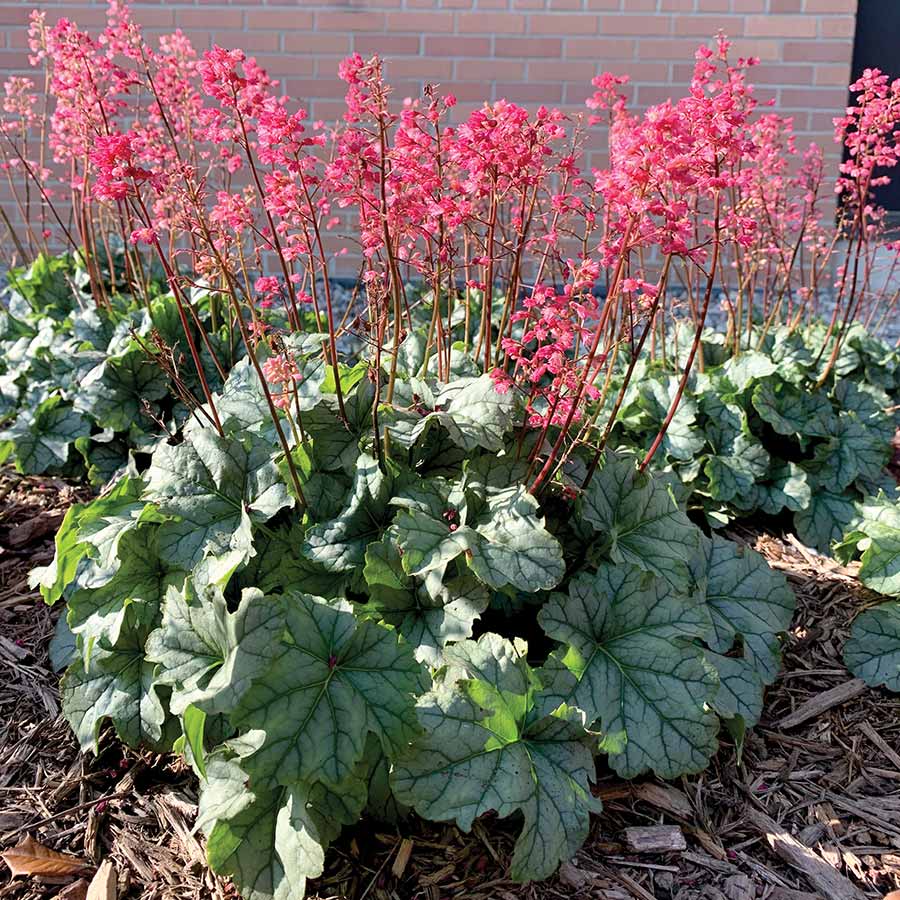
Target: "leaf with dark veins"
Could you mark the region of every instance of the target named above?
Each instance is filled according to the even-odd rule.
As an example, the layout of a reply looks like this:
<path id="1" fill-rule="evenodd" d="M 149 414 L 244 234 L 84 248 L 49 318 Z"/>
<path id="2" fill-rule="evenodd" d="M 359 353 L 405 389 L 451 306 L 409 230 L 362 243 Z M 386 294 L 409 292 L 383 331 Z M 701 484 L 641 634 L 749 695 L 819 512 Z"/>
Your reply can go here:
<path id="1" fill-rule="evenodd" d="M 270 666 L 284 623 L 281 604 L 278 598 L 265 597 L 259 590 L 245 589 L 235 612 L 229 613 L 222 591 L 212 586 L 198 594 L 189 580 L 182 591 L 170 587 L 166 598 L 161 626 L 149 635 L 146 646 L 147 659 L 157 665 L 156 683 L 172 686 L 170 709 L 178 716 L 191 704 L 210 714 L 229 712 L 258 676 Z"/>
<path id="2" fill-rule="evenodd" d="M 631 778 L 650 770 L 667 779 L 704 769 L 717 748 L 717 719 L 708 708 L 718 685 L 694 640 L 709 631 L 709 615 L 701 597 L 684 598 L 663 581 L 628 565 L 602 565 L 594 576 L 584 572 L 571 581 L 568 595 L 556 594 L 537 616 L 545 632 L 564 646 L 550 655 L 541 673 L 552 701 L 581 709 L 587 725 L 598 719 L 603 737 L 601 745 L 609 754 L 610 764 L 623 777 Z"/>
<path id="3" fill-rule="evenodd" d="M 329 602 L 305 594 L 289 593 L 284 596 L 286 630 L 275 648 L 274 662 L 243 697 L 231 718 L 238 728 L 258 732 L 261 743 L 242 763 L 252 777 L 287 784 L 314 778 L 335 786 L 348 777 L 363 754 L 367 733 L 373 731 L 389 753 L 396 753 L 418 733 L 413 697 L 426 684 L 423 668 L 414 658 L 413 649 L 399 639 L 394 630 L 370 621 L 358 621 L 349 602 Z"/>
<path id="4" fill-rule="evenodd" d="M 118 640 L 128 607 L 133 603 L 158 606 L 164 597 L 167 587 L 182 582 L 185 574 L 179 570 L 173 570 L 159 559 L 156 525 L 144 525 L 132 530 L 125 531 L 117 543 L 117 557 L 115 565 L 108 570 L 99 585 L 75 590 L 68 599 L 68 621 L 73 632 L 80 635 L 88 659 L 89 644 L 104 637 L 114 645 Z"/>
<path id="5" fill-rule="evenodd" d="M 83 751 L 96 750 L 101 725 L 107 718 L 112 721 L 120 738 L 131 746 L 148 745 L 160 750 L 166 713 L 157 693 L 152 665 L 144 658 L 144 642 L 153 622 L 145 610 L 131 605 L 126 612 L 126 618 L 119 641 L 114 646 L 101 640 L 92 653 L 89 666 L 80 658 L 75 660 L 64 676 L 61 685 L 62 710 L 73 729 Z"/>
<path id="6" fill-rule="evenodd" d="M 147 498 L 153 500 L 162 514 L 173 519 L 160 527 L 160 551 L 162 558 L 174 565 L 191 568 L 207 556 L 220 557 L 236 554 L 238 560 L 246 562 L 252 554 L 252 523 L 266 521 L 293 502 L 273 460 L 273 448 L 257 434 L 247 432 L 240 437 L 221 438 L 210 429 L 195 429 L 182 444 L 173 445 L 163 441 L 154 453 L 148 475 Z"/>
<path id="7" fill-rule="evenodd" d="M 424 734 L 395 764 L 391 782 L 397 798 L 428 819 L 453 822 L 468 832 L 475 818 L 493 809 L 501 819 L 519 811 L 524 815 L 524 825 L 515 846 L 510 870 L 511 878 L 522 881 L 545 878 L 578 850 L 588 833 L 590 812 L 599 812 L 600 805 L 590 793 L 589 781 L 594 777 L 594 763 L 581 726 L 562 717 L 549 716 L 539 696 L 540 685 L 525 658 L 524 643 L 512 643 L 496 635 L 486 634 L 477 641 L 466 641 L 446 649 L 448 668 L 443 681 L 419 701 L 418 711 Z"/>
<path id="8" fill-rule="evenodd" d="M 317 783 L 303 782 L 285 786 L 247 788 L 248 777 L 237 762 L 219 754 L 208 762 L 208 777 L 202 786 L 198 824 L 207 834 L 207 856 L 210 867 L 219 874 L 231 876 L 245 900 L 301 900 L 306 894 L 306 880 L 322 875 L 325 850 L 343 826 L 357 821 L 365 802 L 365 782 L 356 774 L 341 785 L 340 796 Z"/>
<path id="9" fill-rule="evenodd" d="M 844 661 L 851 672 L 873 686 L 883 685 L 891 691 L 900 692 L 900 602 L 892 601 L 866 610 L 854 620 L 850 637 L 844 647 Z"/>
<path id="10" fill-rule="evenodd" d="M 471 636 L 474 621 L 486 610 L 490 598 L 487 589 L 471 576 L 457 576 L 441 584 L 433 597 L 422 581 L 404 572 L 400 555 L 393 539 L 397 529 L 395 524 L 381 542 L 370 544 L 367 550 L 364 574 L 368 586 L 369 600 L 360 610 L 360 615 L 377 619 L 396 628 L 413 648 L 417 659 L 432 666 L 440 665 L 444 647 L 449 643 L 459 641 Z"/>
<path id="11" fill-rule="evenodd" d="M 699 548 L 700 532 L 680 509 L 664 483 L 636 470 L 633 458 L 609 454 L 600 470 L 596 472 L 582 498 L 583 518 L 599 536 L 602 551 L 616 564 L 629 563 L 663 578 L 677 590 L 686 593 L 691 589 L 689 564 Z"/>
<path id="12" fill-rule="evenodd" d="M 383 472 L 373 457 L 363 454 L 358 459 L 354 483 L 345 509 L 334 519 L 314 526 L 308 532 L 302 553 L 331 572 L 344 572 L 363 565 L 368 544 L 377 540 L 393 514 L 393 509 L 389 504 L 394 487 L 394 480 L 390 470 Z"/>
<path id="13" fill-rule="evenodd" d="M 707 640 L 711 649 L 719 653 L 732 651 L 736 636 L 740 636 L 744 657 L 766 685 L 773 682 L 780 668 L 780 652 L 779 635 L 789 629 L 796 601 L 784 575 L 769 568 L 762 556 L 750 548 L 739 545 L 714 534 L 711 541 L 706 543 L 708 556 L 707 585 L 707 601 L 712 617 L 712 629 Z"/>

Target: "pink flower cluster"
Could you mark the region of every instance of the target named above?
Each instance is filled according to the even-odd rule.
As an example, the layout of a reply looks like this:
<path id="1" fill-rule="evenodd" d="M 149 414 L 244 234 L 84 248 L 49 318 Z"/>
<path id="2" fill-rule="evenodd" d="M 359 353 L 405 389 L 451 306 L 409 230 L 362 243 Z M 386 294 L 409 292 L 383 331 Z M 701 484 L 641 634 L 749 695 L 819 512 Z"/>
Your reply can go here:
<path id="1" fill-rule="evenodd" d="M 900 155 L 900 79 L 891 80 L 887 75 L 876 69 L 866 69 L 858 80 L 850 85 L 850 91 L 856 94 L 855 103 L 847 108 L 844 116 L 835 119 L 835 141 L 846 145 L 848 158 L 840 167 L 841 175 L 836 184 L 836 190 L 844 203 L 856 207 L 870 205 L 872 190 L 891 181 L 887 170 L 896 166 Z"/>
<path id="2" fill-rule="evenodd" d="M 373 371 L 383 371 L 383 353 L 392 357 L 384 400 L 390 403 L 399 352 L 411 329 L 417 303 L 430 311 L 427 358 L 441 378 L 449 377 L 452 350 L 459 340 L 502 389 L 522 392 L 532 427 L 567 430 L 599 396 L 607 359 L 623 347 L 638 348 L 672 309 L 669 281 L 679 280 L 699 331 L 716 283 L 730 315 L 730 336 L 752 332 L 763 296 L 761 321 L 795 320 L 795 303 L 812 304 L 831 247 L 819 198 L 825 171 L 818 147 L 798 154 L 790 120 L 759 110 L 748 76 L 758 59 L 732 59 L 726 37 L 698 49 L 687 93 L 636 114 L 627 109 L 627 76 L 598 74 L 583 116 L 541 107 L 533 112 L 502 98 L 461 115 L 455 97 L 428 85 L 420 98 L 394 99 L 379 58 L 353 54 L 338 67 L 347 88 L 344 120 L 333 127 L 312 121 L 250 55 L 216 46 L 199 56 L 180 31 L 150 46 L 119 0 L 111 0 L 106 28 L 95 38 L 64 18 L 51 27 L 36 12 L 28 35 L 33 62 L 47 68 L 51 97 L 49 143 L 61 183 L 71 192 L 79 243 L 96 248 L 110 222 L 134 245 L 150 245 L 173 282 L 186 269 L 222 294 L 259 341 L 276 308 L 291 330 L 313 317 L 315 331 L 328 334 L 326 357 L 336 367 L 338 337 L 348 333 L 373 348 Z M 881 226 L 872 193 L 899 159 L 900 82 L 869 70 L 853 87 L 858 99 L 836 123 L 836 137 L 849 148 L 836 188 L 862 233 Z M 36 130 L 39 104 L 30 80 L 14 77 L 4 87 L 2 128 L 16 163 L 40 182 L 42 203 L 51 202 L 50 173 L 35 164 L 24 137 Z M 343 325 L 336 316 L 328 277 L 337 257 L 352 253 L 360 266 L 361 302 Z M 582 152 L 590 127 L 608 125 L 609 165 L 585 173 Z M 271 357 L 265 365 L 282 404 L 297 374 L 287 358 Z M 410 283 L 424 284 L 427 300 Z"/>
<path id="3" fill-rule="evenodd" d="M 277 407 L 283 410 L 288 410 L 294 395 L 295 386 L 301 378 L 296 361 L 293 356 L 287 353 L 278 353 L 265 360 L 262 364 L 262 371 L 272 391 L 273 401 Z"/>

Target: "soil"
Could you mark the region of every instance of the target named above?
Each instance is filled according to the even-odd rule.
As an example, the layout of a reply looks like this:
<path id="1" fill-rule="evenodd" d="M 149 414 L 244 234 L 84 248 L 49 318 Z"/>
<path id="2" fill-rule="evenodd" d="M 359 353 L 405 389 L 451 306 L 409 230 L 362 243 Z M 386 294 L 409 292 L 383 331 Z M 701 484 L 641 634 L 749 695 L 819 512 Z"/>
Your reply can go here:
<path id="1" fill-rule="evenodd" d="M 509 881 L 506 870 L 517 824 L 486 818 L 469 834 L 413 818 L 396 826 L 361 825 L 347 831 L 328 854 L 325 875 L 310 887 L 313 900 L 546 900 L 550 898 L 602 898 L 606 900 L 786 900 L 881 898 L 900 887 L 900 697 L 855 681 L 841 664 L 841 649 L 853 617 L 879 599 L 861 587 L 852 570 L 812 553 L 793 539 L 740 528 L 729 536 L 752 545 L 788 577 L 798 597 L 797 613 L 785 646 L 783 674 L 768 692 L 763 720 L 747 738 L 740 758 L 728 736 L 708 771 L 670 784 L 649 778 L 628 784 L 600 766 L 597 791 L 605 805 L 584 848 L 549 881 L 523 886 Z M 119 898 L 147 900 L 222 900 L 235 897 L 234 887 L 205 868 L 202 836 L 191 829 L 196 810 L 196 779 L 178 758 L 131 751 L 120 746 L 110 728 L 103 733 L 99 756 L 82 756 L 59 710 L 58 677 L 49 663 L 48 646 L 59 610 L 47 608 L 27 583 L 28 570 L 53 558 L 52 536 L 68 505 L 79 498 L 80 488 L 58 480 L 26 478 L 0 469 L 0 853 L 27 836 L 96 867 L 106 859 L 114 864 Z M 87 884 L 72 888 L 73 876 L 55 881 L 16 876 L 0 864 L 0 900 L 78 900 Z M 670 849 L 637 850 L 648 837 Z"/>

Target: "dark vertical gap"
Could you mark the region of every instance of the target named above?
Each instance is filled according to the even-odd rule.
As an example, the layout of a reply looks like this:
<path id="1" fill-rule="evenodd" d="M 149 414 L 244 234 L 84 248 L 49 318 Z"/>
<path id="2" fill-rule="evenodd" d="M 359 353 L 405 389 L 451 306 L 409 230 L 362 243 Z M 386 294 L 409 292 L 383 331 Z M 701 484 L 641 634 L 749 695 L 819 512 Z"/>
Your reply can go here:
<path id="1" fill-rule="evenodd" d="M 900 77 L 900 0 L 858 0 L 858 7 L 852 63 L 851 81 L 855 81 L 865 69 L 877 68 L 892 78 Z M 875 193 L 877 202 L 889 211 L 900 212 L 900 170 L 895 168 L 886 172 L 892 179 L 890 184 L 877 189 Z"/>

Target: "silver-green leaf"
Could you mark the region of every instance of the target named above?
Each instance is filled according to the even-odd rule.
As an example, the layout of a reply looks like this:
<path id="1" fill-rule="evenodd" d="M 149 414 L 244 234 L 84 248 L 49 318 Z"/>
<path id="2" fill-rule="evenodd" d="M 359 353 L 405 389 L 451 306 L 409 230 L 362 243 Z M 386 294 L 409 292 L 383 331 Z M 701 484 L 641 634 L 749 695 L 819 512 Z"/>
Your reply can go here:
<path id="1" fill-rule="evenodd" d="M 370 621 L 358 621 L 349 603 L 342 601 L 329 602 L 305 594 L 289 593 L 283 597 L 286 628 L 275 649 L 274 662 L 243 697 L 231 718 L 239 728 L 257 733 L 261 744 L 243 762 L 252 777 L 287 784 L 313 778 L 335 786 L 348 777 L 363 754 L 367 733 L 374 732 L 389 752 L 399 752 L 418 732 L 413 696 L 423 688 L 425 677 L 422 667 L 414 658 L 413 649 L 399 639 L 394 630 Z"/>
<path id="2" fill-rule="evenodd" d="M 551 654 L 542 672 L 553 702 L 579 708 L 588 726 L 597 719 L 603 736 L 601 746 L 609 755 L 611 765 L 621 776 L 631 778 L 650 770 L 668 778 L 703 769 L 716 750 L 718 721 L 708 707 L 718 686 L 694 640 L 709 630 L 709 614 L 701 598 L 678 595 L 666 582 L 630 565 L 602 565 L 594 576 L 584 572 L 571 581 L 568 595 L 555 594 L 537 617 L 546 634 L 563 645 Z"/>
<path id="3" fill-rule="evenodd" d="M 595 769 L 581 726 L 565 718 L 546 715 L 547 707 L 539 698 L 540 684 L 525 658 L 525 646 L 488 633 L 477 641 L 466 641 L 447 649 L 448 670 L 442 683 L 419 701 L 419 716 L 425 733 L 395 765 L 391 783 L 397 797 L 428 819 L 454 822 L 468 832 L 475 818 L 493 809 L 502 818 L 518 811 L 524 815 L 524 824 L 513 853 L 510 875 L 520 881 L 545 878 L 578 850 L 589 832 L 589 813 L 600 809 L 588 786 Z"/>

